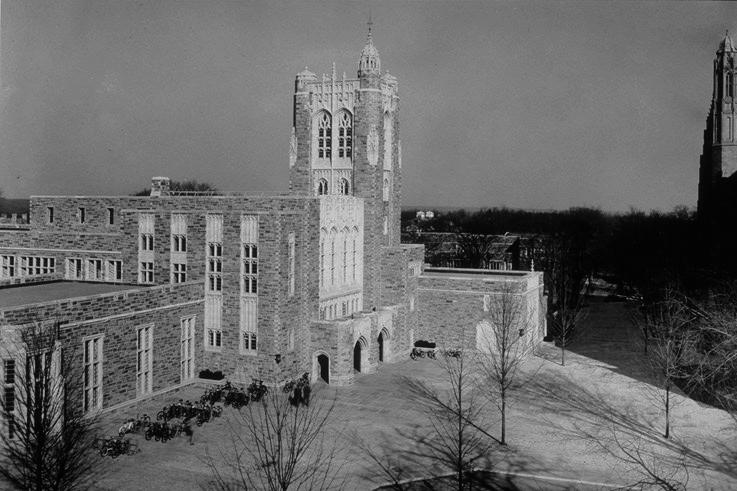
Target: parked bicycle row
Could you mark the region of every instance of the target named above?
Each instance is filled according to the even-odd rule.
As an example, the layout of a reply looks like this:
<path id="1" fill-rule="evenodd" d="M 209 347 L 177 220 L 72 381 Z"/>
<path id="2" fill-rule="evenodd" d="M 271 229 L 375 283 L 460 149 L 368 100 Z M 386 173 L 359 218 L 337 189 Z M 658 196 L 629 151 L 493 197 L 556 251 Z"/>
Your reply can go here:
<path id="1" fill-rule="evenodd" d="M 263 384 L 263 380 L 253 379 L 253 381 L 245 390 L 227 381 L 223 384 L 207 389 L 200 399 L 200 403 L 211 405 L 221 401 L 227 406 L 231 406 L 237 409 L 247 405 L 250 402 L 256 402 L 261 401 L 268 392 L 268 387 Z"/>
<path id="2" fill-rule="evenodd" d="M 96 438 L 92 445 L 94 449 L 97 449 L 102 457 L 110 456 L 112 459 L 116 458 L 120 455 L 132 455 L 140 451 L 140 450 L 136 444 L 131 442 L 130 439 L 123 439 L 121 435 L 120 437 Z"/>

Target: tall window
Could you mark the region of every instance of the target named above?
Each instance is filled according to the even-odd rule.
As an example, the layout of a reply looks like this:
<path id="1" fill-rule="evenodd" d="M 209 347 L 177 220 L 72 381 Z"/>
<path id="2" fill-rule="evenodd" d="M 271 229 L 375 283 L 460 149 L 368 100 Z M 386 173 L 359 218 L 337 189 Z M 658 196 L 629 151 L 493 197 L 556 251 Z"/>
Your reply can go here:
<path id="1" fill-rule="evenodd" d="M 50 223 L 54 223 L 54 207 L 50 207 L 47 207 L 47 223 L 52 224 Z"/>
<path id="2" fill-rule="evenodd" d="M 296 253 L 295 234 L 291 232 L 288 237 L 289 270 L 288 271 L 288 292 L 289 296 L 293 296 L 295 293 L 295 259 Z"/>
<path id="3" fill-rule="evenodd" d="M 171 216 L 171 252 L 187 252 L 187 230 L 186 215 L 178 213 L 173 213 Z"/>
<path id="4" fill-rule="evenodd" d="M 357 265 L 357 241 L 355 236 L 357 233 L 355 229 L 354 232 L 352 242 L 352 279 L 354 283 L 356 281 Z"/>
<path id="5" fill-rule="evenodd" d="M 347 256 L 348 234 L 347 228 L 343 233 L 343 237 L 342 260 L 342 283 L 345 284 L 347 283 L 347 271 L 348 265 Z"/>
<path id="6" fill-rule="evenodd" d="M 320 179 L 318 180 L 318 184 L 317 189 L 318 195 L 327 195 L 328 193 L 328 183 L 326 179 Z"/>
<path id="7" fill-rule="evenodd" d="M 331 230 L 330 239 L 330 245 L 331 249 L 330 258 L 330 282 L 331 286 L 335 284 L 335 245 L 336 237 L 337 233 L 333 230 Z"/>
<path id="8" fill-rule="evenodd" d="M 390 189 L 390 182 L 388 177 L 385 177 L 383 183 L 383 201 L 389 201 Z"/>
<path id="9" fill-rule="evenodd" d="M 16 260 L 15 256 L 8 255 L 0 256 L 0 276 L 3 278 L 8 278 L 16 276 Z"/>
<path id="10" fill-rule="evenodd" d="M 73 280 L 80 280 L 84 279 L 84 273 L 82 259 L 80 258 L 66 258 L 66 279 Z"/>
<path id="11" fill-rule="evenodd" d="M 155 215 L 152 213 L 143 213 L 139 215 L 139 241 L 138 264 L 138 282 L 144 284 L 150 284 L 154 282 L 154 249 Z"/>
<path id="12" fill-rule="evenodd" d="M 13 438 L 15 430 L 15 360 L 11 359 L 5 359 L 3 362 L 3 400 L 2 400 L 5 418 L 7 422 L 7 432 L 8 438 Z"/>
<path id="13" fill-rule="evenodd" d="M 96 409 L 101 409 L 103 401 L 102 388 L 102 367 L 103 337 L 99 336 L 94 338 L 88 339 L 83 342 L 84 369 L 83 386 L 83 410 L 86 412 Z"/>
<path id="14" fill-rule="evenodd" d="M 181 383 L 194 378 L 194 333 L 196 316 L 182 318 L 180 322 L 181 326 L 181 330 L 180 341 L 181 345 L 180 354 L 180 373 Z"/>
<path id="15" fill-rule="evenodd" d="M 320 234 L 319 269 L 319 287 L 323 288 L 325 281 L 325 247 L 326 233 L 324 229 L 321 229 Z"/>
<path id="16" fill-rule="evenodd" d="M 79 207 L 78 210 L 78 219 L 80 224 L 81 224 L 85 223 L 86 219 L 86 211 L 84 207 Z"/>
<path id="17" fill-rule="evenodd" d="M 392 170 L 392 160 L 393 138 L 393 131 L 392 118 L 390 113 L 386 112 L 384 115 L 384 147 L 383 168 L 386 170 Z"/>
<path id="18" fill-rule="evenodd" d="M 113 225 L 115 221 L 115 212 L 114 208 L 110 208 L 112 207 L 108 208 L 107 207 L 108 219 L 108 225 Z"/>
<path id="19" fill-rule="evenodd" d="M 343 178 L 341 178 L 339 182 L 339 191 L 341 195 L 348 195 L 349 193 L 349 183 L 347 179 Z"/>
<path id="20" fill-rule="evenodd" d="M 329 159 L 331 156 L 332 142 L 331 119 L 327 112 L 322 112 L 318 119 L 317 124 L 318 127 L 317 136 L 318 158 L 325 158 Z"/>
<path id="21" fill-rule="evenodd" d="M 137 371 L 136 375 L 137 385 L 137 395 L 141 396 L 152 392 L 152 375 L 153 359 L 152 354 L 153 332 L 153 326 L 138 327 L 137 334 Z"/>
<path id="22" fill-rule="evenodd" d="M 338 157 L 343 158 L 351 158 L 352 154 L 352 120 L 351 116 L 348 112 L 344 111 L 340 113 L 338 124 L 339 124 L 338 131 Z"/>
<path id="23" fill-rule="evenodd" d="M 221 322 L 222 310 L 222 295 L 218 294 L 207 293 L 205 296 L 205 348 L 211 350 L 220 350 L 222 346 L 222 326 Z"/>
<path id="24" fill-rule="evenodd" d="M 258 249 L 256 244 L 243 244 L 242 249 L 242 292 L 248 294 L 256 294 L 258 291 L 257 287 L 258 281 Z"/>
<path id="25" fill-rule="evenodd" d="M 733 75 L 730 71 L 726 75 L 726 96 L 729 97 L 733 97 L 734 95 L 734 84 Z"/>
<path id="26" fill-rule="evenodd" d="M 209 214 L 206 217 L 206 268 L 207 280 L 206 287 L 208 292 L 222 292 L 222 286 L 223 236 L 223 215 Z"/>

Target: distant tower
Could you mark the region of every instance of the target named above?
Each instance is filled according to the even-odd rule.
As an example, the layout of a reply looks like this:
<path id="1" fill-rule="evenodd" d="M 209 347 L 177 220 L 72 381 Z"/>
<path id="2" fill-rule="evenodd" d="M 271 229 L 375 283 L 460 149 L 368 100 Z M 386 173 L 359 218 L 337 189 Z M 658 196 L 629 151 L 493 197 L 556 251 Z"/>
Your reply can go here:
<path id="1" fill-rule="evenodd" d="M 306 68 L 297 75 L 295 83 L 293 122 L 290 151 L 290 193 L 298 195 L 352 195 L 364 199 L 364 255 L 364 265 L 374 264 L 379 267 L 381 246 L 398 246 L 400 241 L 401 189 L 401 145 L 399 139 L 399 107 L 398 86 L 396 78 L 382 71 L 379 53 L 373 42 L 372 27 L 370 21 L 367 40 L 361 52 L 358 64 L 357 78 L 337 77 L 334 64 L 330 75 L 317 76 Z M 364 297 L 364 308 L 371 304 L 370 295 Z M 364 279 L 368 281 L 376 274 L 364 274 Z"/>
<path id="2" fill-rule="evenodd" d="M 719 45 L 713 64 L 713 95 L 704 133 L 703 151 L 700 160 L 698 199 L 698 217 L 705 241 L 709 246 L 712 260 L 721 261 L 720 243 L 727 244 L 725 233 L 729 236 L 735 228 L 732 218 L 737 217 L 737 140 L 735 140 L 735 122 L 737 117 L 735 103 L 736 90 L 735 81 L 737 70 L 735 63 L 737 56 L 737 49 L 728 31 Z"/>

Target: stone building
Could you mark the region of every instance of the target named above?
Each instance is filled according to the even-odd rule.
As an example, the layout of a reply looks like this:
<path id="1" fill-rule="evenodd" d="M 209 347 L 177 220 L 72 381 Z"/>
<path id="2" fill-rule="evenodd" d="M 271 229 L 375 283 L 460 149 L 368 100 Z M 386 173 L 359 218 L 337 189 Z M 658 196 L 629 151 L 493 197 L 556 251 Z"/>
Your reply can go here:
<path id="1" fill-rule="evenodd" d="M 542 273 L 436 269 L 423 273 L 424 247 L 400 243 L 402 148 L 399 129 L 398 81 L 382 69 L 370 32 L 361 54 L 356 79 L 332 74 L 319 77 L 305 69 L 296 76 L 289 158 L 290 173 L 289 194 L 271 197 L 170 191 L 168 177 L 154 177 L 150 196 L 31 197 L 29 225 L 20 229 L 0 230 L 0 336 L 7 337 L 29 322 L 59 322 L 61 348 L 76 348 L 77 363 L 94 372 L 100 383 L 84 390 L 95 398 L 81 402 L 85 410 L 110 408 L 194 381 L 202 369 L 220 370 L 232 381 L 247 383 L 254 377 L 275 384 L 308 372 L 312 379 L 340 385 L 350 384 L 359 373 L 373 372 L 383 363 L 404 358 L 417 339 L 433 340 L 442 346 L 475 348 L 477 331 L 490 328 L 483 318 L 491 296 L 499 294 L 501 284 L 510 284 L 536 322 L 521 334 L 533 345 L 545 335 Z M 2 377 L 23 361 L 5 350 Z"/>
<path id="2" fill-rule="evenodd" d="M 706 256 L 711 264 L 723 267 L 736 267 L 737 263 L 732 252 L 734 241 L 737 236 L 733 225 L 737 216 L 737 143 L 735 131 L 735 121 L 737 117 L 737 102 L 735 98 L 737 67 L 737 48 L 728 31 L 720 43 L 713 62 L 713 94 L 704 132 L 703 150 L 700 159 L 697 214 L 700 228 L 705 240 L 699 241 L 707 247 Z"/>

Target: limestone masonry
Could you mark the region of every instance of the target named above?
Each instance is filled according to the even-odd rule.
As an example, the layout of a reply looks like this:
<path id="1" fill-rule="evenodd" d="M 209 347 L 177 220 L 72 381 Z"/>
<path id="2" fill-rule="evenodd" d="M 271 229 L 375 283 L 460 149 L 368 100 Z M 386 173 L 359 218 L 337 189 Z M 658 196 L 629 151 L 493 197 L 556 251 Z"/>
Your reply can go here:
<path id="1" fill-rule="evenodd" d="M 400 244 L 402 150 L 397 79 L 383 71 L 370 33 L 360 56 L 357 77 L 317 75 L 305 69 L 296 76 L 289 158 L 290 174 L 289 195 L 269 197 L 170 191 L 168 177 L 153 177 L 150 197 L 32 197 L 28 227 L 0 228 L 0 372 L 0 380 L 25 363 L 23 351 L 16 341 L 19 328 L 34 323 L 59 325 L 59 348 L 84 370 L 82 411 L 109 408 L 196 380 L 201 370 L 220 370 L 232 381 L 249 383 L 253 377 L 274 385 L 308 372 L 312 379 L 342 386 L 386 363 L 405 357 L 417 339 L 434 341 L 441 347 L 475 349 L 478 337 L 491 328 L 486 318 L 497 297 L 506 293 L 518 297 L 533 320 L 518 334 L 533 346 L 545 335 L 542 272 L 496 272 L 423 267 L 424 246 Z M 119 286 L 75 297 L 74 284 Z M 12 301 L 9 292 L 27 292 L 27 301 Z"/>

